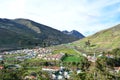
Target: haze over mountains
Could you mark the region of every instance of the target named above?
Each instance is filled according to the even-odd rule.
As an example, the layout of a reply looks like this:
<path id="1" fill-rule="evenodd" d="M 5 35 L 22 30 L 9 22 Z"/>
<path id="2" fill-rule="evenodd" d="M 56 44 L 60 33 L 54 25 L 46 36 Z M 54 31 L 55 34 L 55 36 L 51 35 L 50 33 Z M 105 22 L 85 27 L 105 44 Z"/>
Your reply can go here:
<path id="1" fill-rule="evenodd" d="M 59 44 L 72 42 L 79 39 L 78 37 L 67 35 L 58 30 L 52 28 L 48 26 L 41 24 L 38 23 L 31 20 L 25 19 L 16 19 L 12 20 L 8 19 L 0 19 L 0 47 L 5 47 L 20 46 L 31 46 L 35 45 L 36 47 L 36 45 L 45 46 L 55 45 Z"/>

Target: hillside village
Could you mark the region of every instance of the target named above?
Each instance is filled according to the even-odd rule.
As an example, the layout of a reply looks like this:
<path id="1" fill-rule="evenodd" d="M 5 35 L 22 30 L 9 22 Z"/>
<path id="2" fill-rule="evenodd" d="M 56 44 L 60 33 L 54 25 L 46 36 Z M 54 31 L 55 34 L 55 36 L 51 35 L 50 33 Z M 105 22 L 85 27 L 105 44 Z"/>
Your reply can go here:
<path id="1" fill-rule="evenodd" d="M 115 80 L 120 79 L 120 40 L 120 36 L 119 32 L 120 25 L 117 25 L 109 29 L 104 30 L 96 33 L 94 35 L 90 36 L 87 37 L 79 40 L 74 36 L 66 35 L 66 33 L 61 33 L 63 32 L 47 27 L 49 26 L 42 25 L 33 21 L 24 19 L 17 19 L 13 20 L 7 19 L 0 19 L 0 38 L 0 76 L 1 76 L 3 80 L 11 80 L 9 79 L 16 80 L 27 80 L 31 79 L 36 80 L 50 80 L 48 79 L 55 80 L 107 80 Z M 41 37 L 39 34 L 41 34 L 40 31 L 35 30 L 38 28 L 43 29 Z M 50 30 L 47 34 L 46 30 Z M 10 27 L 9 28 L 8 25 L 11 24 Z M 16 29 L 16 26 L 20 26 L 18 27 Z M 61 44 L 62 45 L 57 45 L 57 44 Z M 11 27 L 13 28 L 11 31 Z M 16 32 L 17 34 L 15 34 L 15 30 Z M 18 33 L 19 31 L 22 33 Z M 48 35 L 50 32 L 50 36 Z M 31 28 L 32 30 L 28 29 Z M 45 27 L 40 27 L 43 26 Z M 30 32 L 33 31 L 32 33 Z M 15 37 L 18 36 L 17 38 Z M 9 42 L 8 40 L 9 37 Z M 14 41 L 12 40 L 15 39 Z M 74 41 L 76 42 L 71 42 Z M 67 44 L 62 44 L 65 43 Z"/>
<path id="2" fill-rule="evenodd" d="M 78 59 L 80 58 L 84 60 L 82 60 L 77 62 L 75 62 L 71 60 L 71 62 L 69 61 L 65 61 L 65 59 L 71 57 L 69 56 L 75 57 L 75 55 L 67 53 L 59 52 L 61 53 L 53 53 L 54 51 L 54 49 L 48 48 L 42 48 L 36 47 L 38 48 L 28 49 L 17 50 L 9 51 L 5 51 L 1 53 L 0 58 L 1 63 L 0 64 L 0 68 L 1 72 L 3 70 L 9 69 L 10 70 L 17 70 L 15 71 L 22 69 L 30 71 L 26 76 L 22 76 L 21 74 L 23 80 L 32 79 L 37 80 L 41 77 L 37 74 L 37 71 L 40 71 L 42 75 L 41 78 L 46 78 L 46 76 L 50 76 L 47 78 L 53 79 L 51 80 L 56 80 L 71 79 L 76 77 L 74 76 L 77 76 L 82 79 L 84 78 L 79 76 L 86 73 L 86 70 L 88 73 L 93 71 L 95 67 L 96 66 L 100 66 L 100 64 L 105 65 L 101 63 L 98 62 L 105 59 L 110 60 L 115 59 L 115 55 L 113 54 L 108 53 L 104 54 L 100 54 L 98 55 L 94 53 L 93 55 L 86 54 L 82 53 L 78 55 L 80 56 Z M 114 72 L 115 73 L 118 75 L 115 77 L 119 78 L 119 76 L 118 76 L 120 72 L 120 66 L 112 66 L 111 63 L 104 61 L 109 64 L 107 64 L 106 69 L 109 73 L 110 74 L 114 76 Z M 35 70 L 30 70 L 33 68 L 35 68 Z M 98 73 L 100 76 L 101 74 L 98 72 Z M 111 79 L 113 78 L 111 75 Z M 117 56 L 118 58 L 120 57 L 118 56 Z M 112 68 L 109 67 L 111 66 Z M 95 73 L 97 74 L 97 72 Z M 94 76 L 93 78 L 95 78 Z M 98 65 L 95 65 L 96 64 Z"/>
<path id="3" fill-rule="evenodd" d="M 120 0 L 1 0 L 0 3 L 0 61 L 0 80 L 120 80 Z"/>

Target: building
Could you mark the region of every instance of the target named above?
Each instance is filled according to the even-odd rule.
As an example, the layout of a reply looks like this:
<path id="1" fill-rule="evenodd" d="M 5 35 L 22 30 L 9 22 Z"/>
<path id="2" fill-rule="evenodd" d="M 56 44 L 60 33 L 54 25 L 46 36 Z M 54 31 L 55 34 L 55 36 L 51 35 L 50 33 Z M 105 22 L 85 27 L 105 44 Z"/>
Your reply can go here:
<path id="1" fill-rule="evenodd" d="M 30 80 L 28 79 L 33 80 L 37 80 L 37 77 L 31 75 L 29 76 L 25 76 L 24 80 Z"/>
<path id="2" fill-rule="evenodd" d="M 3 59 L 3 55 L 0 55 L 0 61 L 4 60 Z"/>
<path id="3" fill-rule="evenodd" d="M 120 70 L 120 66 L 118 67 L 114 67 L 114 71 L 116 71 L 118 73 Z"/>
<path id="4" fill-rule="evenodd" d="M 94 62 L 98 59 L 96 57 L 92 56 L 87 56 L 88 61 Z"/>
<path id="5" fill-rule="evenodd" d="M 64 56 L 66 54 L 63 53 L 58 54 L 48 55 L 43 58 L 46 60 L 61 60 Z"/>
<path id="6" fill-rule="evenodd" d="M 61 80 L 70 79 L 70 71 L 65 69 L 65 67 L 60 66 L 62 67 L 50 66 L 46 67 L 46 66 L 41 69 L 44 71 L 45 71 L 49 72 L 52 80 Z"/>
<path id="7" fill-rule="evenodd" d="M 2 66 L 0 66 L 0 70 L 1 70 L 5 67 Z"/>
<path id="8" fill-rule="evenodd" d="M 108 58 L 113 58 L 115 57 L 111 54 L 106 54 L 105 56 Z"/>
<path id="9" fill-rule="evenodd" d="M 44 71 L 46 71 L 55 72 L 60 70 L 60 67 L 52 66 L 46 66 L 41 69 Z"/>

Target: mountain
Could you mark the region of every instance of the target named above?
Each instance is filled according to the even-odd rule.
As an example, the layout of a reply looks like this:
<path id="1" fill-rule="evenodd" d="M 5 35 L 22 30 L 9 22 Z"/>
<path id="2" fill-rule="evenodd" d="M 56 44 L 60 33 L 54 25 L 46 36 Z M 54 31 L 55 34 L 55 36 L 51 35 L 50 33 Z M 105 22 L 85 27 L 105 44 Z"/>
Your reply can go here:
<path id="1" fill-rule="evenodd" d="M 86 36 L 83 35 L 79 32 L 75 30 L 70 31 L 70 32 L 66 30 L 62 31 L 63 33 L 68 35 L 73 36 L 80 39 L 84 38 Z"/>
<path id="2" fill-rule="evenodd" d="M 73 36 L 69 36 L 65 34 L 64 35 L 61 31 L 57 30 L 45 25 L 32 21 L 33 20 L 18 18 L 20 19 L 13 19 L 15 20 L 7 19 L 0 19 L 0 47 L 5 46 L 3 47 L 10 46 L 22 47 L 25 46 L 33 46 L 37 45 L 42 46 L 47 46 L 60 44 L 65 43 L 67 43 L 80 39 Z"/>
<path id="3" fill-rule="evenodd" d="M 75 41 L 76 42 L 72 43 L 80 49 L 84 49 L 84 50 L 88 48 L 85 47 L 85 43 L 88 42 L 90 42 L 90 48 L 87 49 L 90 49 L 92 52 L 92 50 L 95 51 L 109 51 L 115 48 L 120 48 L 120 24 L 118 25 L 117 25 L 108 29 L 100 31 L 101 32 L 98 32 L 91 36 L 85 38 L 81 40 Z"/>

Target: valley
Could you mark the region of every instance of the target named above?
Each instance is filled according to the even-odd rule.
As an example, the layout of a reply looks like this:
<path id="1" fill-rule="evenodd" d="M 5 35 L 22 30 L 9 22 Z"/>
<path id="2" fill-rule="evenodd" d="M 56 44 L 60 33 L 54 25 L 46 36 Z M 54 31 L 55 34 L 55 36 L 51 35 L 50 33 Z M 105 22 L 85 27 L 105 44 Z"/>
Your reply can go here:
<path id="1" fill-rule="evenodd" d="M 5 51 L 1 53 L 1 57 L 0 58 L 1 62 L 0 64 L 2 73 L 5 73 L 6 74 L 1 74 L 1 76 L 4 76 L 3 79 L 15 79 L 14 75 L 18 80 L 20 79 L 24 80 L 29 79 L 37 80 L 35 79 L 42 80 L 50 80 L 48 79 L 57 80 L 65 80 L 63 79 L 71 80 L 75 79 L 76 80 L 87 80 L 92 79 L 90 80 L 98 79 L 105 80 L 105 79 L 109 80 L 114 79 L 118 79 L 120 78 L 119 69 L 120 63 L 119 65 L 120 57 L 120 49 L 116 49 L 110 52 L 100 53 L 86 53 L 80 52 L 74 48 L 67 45 L 70 45 L 68 44 L 62 44 L 64 45 L 60 45 L 51 47 L 41 48 L 37 47 L 33 49 L 14 50 L 12 51 Z M 4 72 L 9 72 L 7 73 Z M 13 74 L 14 76 L 12 76 Z M 13 72 L 10 72 L 11 71 Z M 17 73 L 19 74 L 16 74 Z"/>
<path id="2" fill-rule="evenodd" d="M 42 25 L 41 27 L 38 23 L 24 19 L 16 19 L 15 22 L 14 21 L 1 19 L 0 30 L 0 49 L 1 47 L 0 54 L 0 73 L 1 79 L 6 80 L 59 80 L 110 80 L 119 80 L 120 78 L 120 40 L 120 36 L 119 31 L 120 25 L 117 25 L 111 28 L 104 30 L 103 30 L 85 38 L 81 39 L 61 32 Z M 18 25 L 18 29 L 17 27 L 12 25 L 14 23 L 14 25 Z M 10 24 L 2 24 L 5 23 L 7 22 Z M 49 36 L 47 37 L 45 39 L 45 36 Z M 24 30 L 22 28 L 23 26 Z"/>

